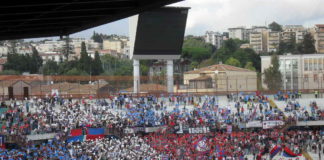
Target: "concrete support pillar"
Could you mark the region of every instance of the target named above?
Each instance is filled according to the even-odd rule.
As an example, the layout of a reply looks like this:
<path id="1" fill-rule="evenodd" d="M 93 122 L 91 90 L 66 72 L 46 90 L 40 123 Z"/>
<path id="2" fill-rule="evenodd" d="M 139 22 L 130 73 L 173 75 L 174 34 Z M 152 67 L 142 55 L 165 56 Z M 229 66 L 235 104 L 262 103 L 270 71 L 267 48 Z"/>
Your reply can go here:
<path id="1" fill-rule="evenodd" d="M 140 91 L 140 65 L 139 60 L 134 59 L 133 62 L 133 77 L 134 81 L 133 88 L 134 86 L 133 90 L 133 93 L 139 93 Z"/>
<path id="2" fill-rule="evenodd" d="M 173 60 L 167 60 L 167 90 L 169 93 L 173 93 L 174 92 L 173 88 L 174 90 L 174 86 L 173 73 Z"/>

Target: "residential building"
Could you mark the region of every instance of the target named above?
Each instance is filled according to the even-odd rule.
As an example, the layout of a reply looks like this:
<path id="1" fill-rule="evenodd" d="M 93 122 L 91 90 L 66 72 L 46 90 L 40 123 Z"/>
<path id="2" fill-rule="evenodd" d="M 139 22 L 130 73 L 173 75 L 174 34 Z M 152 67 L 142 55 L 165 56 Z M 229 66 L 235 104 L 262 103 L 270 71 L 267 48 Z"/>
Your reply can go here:
<path id="1" fill-rule="evenodd" d="M 315 42 L 315 46 L 317 53 L 324 53 L 324 24 L 317 24 L 319 25 L 315 25 L 315 33 L 314 38 Z"/>
<path id="2" fill-rule="evenodd" d="M 303 40 L 304 35 L 308 32 L 307 31 L 302 25 L 286 25 L 284 26 L 283 27 L 283 32 L 282 36 L 283 36 L 282 40 L 284 41 L 288 41 L 289 40 L 293 37 L 295 37 L 296 44 L 297 43 L 301 43 Z"/>
<path id="3" fill-rule="evenodd" d="M 277 52 L 279 48 L 280 38 L 280 32 L 272 31 L 271 32 L 267 32 L 268 35 L 266 36 L 268 37 L 267 40 L 267 52 Z"/>
<path id="4" fill-rule="evenodd" d="M 263 48 L 263 47 L 265 44 L 263 42 L 263 36 L 262 32 L 251 32 L 250 35 L 250 46 L 255 52 L 259 54 L 260 53 L 264 51 Z"/>
<path id="5" fill-rule="evenodd" d="M 52 52 L 61 52 L 66 42 L 62 40 L 48 40 L 41 43 L 36 43 L 32 44 L 38 51 L 39 53 Z"/>
<path id="6" fill-rule="evenodd" d="M 74 48 L 81 48 L 82 41 L 83 42 L 84 42 L 86 46 L 87 50 L 98 50 L 102 48 L 101 44 L 96 42 L 93 42 L 95 41 L 91 39 L 79 38 L 74 38 L 72 39 L 71 40 L 70 45 L 74 46 Z"/>
<path id="7" fill-rule="evenodd" d="M 223 32 L 223 40 L 228 40 L 229 38 L 229 32 Z"/>
<path id="8" fill-rule="evenodd" d="M 216 49 L 218 49 L 222 46 L 224 38 L 222 34 L 218 32 L 208 31 L 207 31 L 205 35 L 205 42 L 208 43 L 213 44 L 211 45 L 215 46 Z"/>
<path id="9" fill-rule="evenodd" d="M 241 45 L 240 48 L 244 49 L 247 48 L 251 48 L 250 43 L 245 43 Z"/>
<path id="10" fill-rule="evenodd" d="M 173 65 L 174 75 L 175 77 L 179 77 L 175 80 L 175 84 L 178 84 L 183 83 L 179 81 L 183 79 L 183 74 L 188 71 L 189 71 L 190 65 L 190 61 L 182 59 L 180 59 L 174 61 L 174 67 Z M 166 61 L 160 60 L 159 60 L 155 62 L 149 67 L 149 76 L 151 80 L 154 76 L 157 76 L 166 75 L 167 65 L 166 66 Z"/>
<path id="11" fill-rule="evenodd" d="M 324 54 L 313 54 L 293 55 L 290 54 L 286 55 L 279 55 L 279 61 L 280 67 L 279 69 L 282 74 L 282 90 L 298 90 L 303 89 L 307 90 L 308 89 L 312 90 L 317 89 L 324 89 Z M 271 56 L 261 56 L 261 70 L 263 75 L 264 71 L 271 66 Z M 263 87 L 266 88 L 268 87 L 263 83 Z M 261 80 L 264 82 L 264 75 Z"/>
<path id="12" fill-rule="evenodd" d="M 281 40 L 284 42 L 289 42 L 293 40 L 293 38 L 297 37 L 296 36 L 296 32 L 288 31 L 283 31 L 285 32 L 281 32 Z"/>
<path id="13" fill-rule="evenodd" d="M 115 50 L 119 53 L 122 53 L 122 50 L 124 46 L 123 47 L 123 42 L 120 40 L 110 39 L 106 39 L 108 40 L 104 40 L 103 43 L 103 49 L 105 50 L 109 49 L 111 50 Z"/>
<path id="14" fill-rule="evenodd" d="M 297 31 L 295 35 L 296 37 L 296 43 L 302 43 L 304 39 L 304 35 L 308 32 L 305 30 L 303 31 Z"/>
<path id="15" fill-rule="evenodd" d="M 252 26 L 251 31 L 252 32 L 258 32 L 271 31 L 265 26 Z"/>
<path id="16" fill-rule="evenodd" d="M 246 40 L 247 40 L 246 37 L 247 39 L 246 35 L 246 31 L 245 27 L 237 27 L 235 28 L 231 28 L 227 29 L 229 30 L 229 38 L 233 39 Z"/>
<path id="17" fill-rule="evenodd" d="M 209 93 L 216 92 L 233 92 L 250 91 L 252 92 L 257 90 L 257 72 L 246 69 L 223 64 L 214 65 L 190 71 L 184 73 L 184 86 L 179 87 L 175 92 L 199 92 L 206 93 L 211 92 Z"/>
<path id="18" fill-rule="evenodd" d="M 8 54 L 9 50 L 8 46 L 0 46 L 0 57 L 6 56 Z"/>
<path id="19" fill-rule="evenodd" d="M 282 28 L 283 31 L 288 32 L 293 32 L 305 30 L 305 28 L 301 25 L 284 25 Z"/>
<path id="20" fill-rule="evenodd" d="M 0 71 L 1 73 L 4 69 L 4 65 L 7 61 L 7 58 L 0 58 Z"/>
<path id="21" fill-rule="evenodd" d="M 130 47 L 129 46 L 125 46 L 123 50 L 123 54 L 124 54 L 126 58 L 130 58 Z"/>
<path id="22" fill-rule="evenodd" d="M 28 54 L 32 54 L 33 53 L 32 48 L 31 46 L 19 46 L 15 48 L 17 54 L 21 54 L 25 55 Z"/>
<path id="23" fill-rule="evenodd" d="M 242 40 L 249 41 L 250 41 L 250 34 L 254 31 L 250 28 L 246 29 L 245 28 L 244 39 Z"/>
<path id="24" fill-rule="evenodd" d="M 39 54 L 42 59 L 44 64 L 48 61 L 53 60 L 51 61 L 60 62 L 65 60 L 65 56 L 61 53 L 53 52 L 46 52 L 48 53 L 43 53 Z"/>

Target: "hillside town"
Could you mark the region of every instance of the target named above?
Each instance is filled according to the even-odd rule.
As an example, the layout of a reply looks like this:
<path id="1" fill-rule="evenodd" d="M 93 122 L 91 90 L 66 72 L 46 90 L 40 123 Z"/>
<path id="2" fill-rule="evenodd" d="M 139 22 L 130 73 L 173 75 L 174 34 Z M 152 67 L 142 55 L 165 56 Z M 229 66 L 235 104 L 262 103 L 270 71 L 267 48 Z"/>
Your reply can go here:
<path id="1" fill-rule="evenodd" d="M 265 160 L 322 160 L 324 155 L 324 32 L 322 0 L 273 0 L 269 1 L 251 0 L 207 0 L 203 1 L 191 0 L 88 0 L 20 1 L 12 0 L 2 2 L 0 13 L 0 160 L 7 160 Z"/>

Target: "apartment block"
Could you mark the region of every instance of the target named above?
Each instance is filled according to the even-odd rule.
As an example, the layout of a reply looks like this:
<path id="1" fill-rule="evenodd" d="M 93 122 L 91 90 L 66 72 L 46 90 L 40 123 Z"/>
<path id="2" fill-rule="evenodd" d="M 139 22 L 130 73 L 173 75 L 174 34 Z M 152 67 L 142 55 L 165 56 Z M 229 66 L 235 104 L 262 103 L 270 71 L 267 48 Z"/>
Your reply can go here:
<path id="1" fill-rule="evenodd" d="M 246 37 L 246 31 L 245 27 L 237 27 L 235 28 L 231 28 L 227 29 L 229 30 L 229 38 L 233 39 L 246 40 L 247 40 Z"/>
<path id="2" fill-rule="evenodd" d="M 251 32 L 250 35 L 250 47 L 257 53 L 261 53 L 263 50 L 263 45 L 264 45 L 262 40 L 263 36 L 262 32 Z"/>
<path id="3" fill-rule="evenodd" d="M 207 31 L 205 35 L 205 39 L 206 43 L 209 43 L 216 47 L 218 49 L 222 46 L 224 39 L 224 35 L 223 35 L 220 33 L 219 32 Z"/>
<path id="4" fill-rule="evenodd" d="M 272 31 L 271 32 L 267 32 L 267 52 L 277 52 L 279 48 L 280 38 L 280 32 Z"/>
<path id="5" fill-rule="evenodd" d="M 324 53 L 324 24 L 317 24 L 319 25 L 315 25 L 315 33 L 314 38 L 315 42 L 315 46 L 317 53 Z"/>
<path id="6" fill-rule="evenodd" d="M 103 43 L 103 49 L 105 50 L 109 50 L 107 49 L 111 50 L 114 50 L 118 52 L 118 53 L 122 53 L 123 46 L 123 42 L 119 40 L 109 39 L 108 40 L 104 40 Z"/>
<path id="7" fill-rule="evenodd" d="M 283 26 L 282 38 L 283 36 L 282 40 L 286 42 L 292 39 L 293 38 L 295 38 L 296 43 L 301 43 L 303 40 L 304 35 L 307 33 L 306 29 L 301 25 L 287 25 Z"/>

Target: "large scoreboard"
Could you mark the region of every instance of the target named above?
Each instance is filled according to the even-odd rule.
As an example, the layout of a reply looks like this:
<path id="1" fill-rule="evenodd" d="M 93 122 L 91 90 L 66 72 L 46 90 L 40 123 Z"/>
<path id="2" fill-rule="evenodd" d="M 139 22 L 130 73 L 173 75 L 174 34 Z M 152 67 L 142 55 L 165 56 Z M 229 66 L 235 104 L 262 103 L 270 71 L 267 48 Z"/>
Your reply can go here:
<path id="1" fill-rule="evenodd" d="M 134 59 L 165 59 L 170 60 L 175 59 L 179 59 L 181 54 L 185 31 L 188 12 L 189 8 L 167 7 L 157 9 L 150 11 L 144 12 L 138 15 L 134 16 L 130 18 L 129 30 L 130 36 L 130 57 Z"/>

